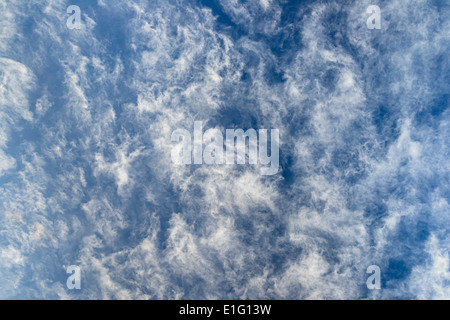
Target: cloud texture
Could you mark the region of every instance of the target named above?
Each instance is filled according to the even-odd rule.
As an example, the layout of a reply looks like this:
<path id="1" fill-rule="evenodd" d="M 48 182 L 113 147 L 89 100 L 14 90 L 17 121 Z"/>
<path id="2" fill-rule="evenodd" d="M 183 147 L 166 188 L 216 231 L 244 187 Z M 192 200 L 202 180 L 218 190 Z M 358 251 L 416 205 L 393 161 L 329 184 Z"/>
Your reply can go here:
<path id="1" fill-rule="evenodd" d="M 450 209 L 450 123 L 449 6 L 442 1 L 289 1 L 285 0 L 147 1 L 7 1 L 0 2 L 0 225 L 0 298 L 11 299 L 450 299 L 449 247 Z M 193 131 L 194 121 L 202 121 L 206 128 L 280 129 L 280 174 L 262 177 L 257 166 L 209 165 L 178 166 L 171 162 L 171 133 L 178 128 Z M 65 267 L 78 264 L 82 271 L 82 291 L 67 290 Z M 371 291 L 366 288 L 366 268 L 371 265 L 381 266 L 382 290 Z M 382 11 L 382 30 L 368 30 L 366 8 L 377 3 Z M 80 30 L 66 28 L 68 5 L 79 5 L 83 22 Z"/>

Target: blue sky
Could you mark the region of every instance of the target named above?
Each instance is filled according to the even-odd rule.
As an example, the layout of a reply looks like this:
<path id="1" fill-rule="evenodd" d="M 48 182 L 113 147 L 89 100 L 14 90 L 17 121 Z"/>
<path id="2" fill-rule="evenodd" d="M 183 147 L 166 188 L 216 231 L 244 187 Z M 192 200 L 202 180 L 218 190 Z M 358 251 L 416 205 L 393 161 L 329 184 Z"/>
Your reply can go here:
<path id="1" fill-rule="evenodd" d="M 449 299 L 450 155 L 449 65 L 450 7 L 446 1 L 395 0 L 378 1 L 199 0 L 195 1 L 7 1 L 0 2 L 0 243 L 0 298 L 7 299 Z M 206 128 L 278 129 L 280 133 L 280 173 L 262 177 L 257 166 L 245 165 L 176 165 L 171 162 L 171 133 L 180 127 L 191 131 L 195 121 L 202 121 Z M 67 290 L 65 268 L 73 264 L 81 268 L 82 290 Z M 380 266 L 382 290 L 367 290 L 367 266 Z M 366 25 L 368 5 L 381 7 L 381 30 L 369 30 Z M 81 30 L 66 27 L 68 5 L 81 7 Z"/>

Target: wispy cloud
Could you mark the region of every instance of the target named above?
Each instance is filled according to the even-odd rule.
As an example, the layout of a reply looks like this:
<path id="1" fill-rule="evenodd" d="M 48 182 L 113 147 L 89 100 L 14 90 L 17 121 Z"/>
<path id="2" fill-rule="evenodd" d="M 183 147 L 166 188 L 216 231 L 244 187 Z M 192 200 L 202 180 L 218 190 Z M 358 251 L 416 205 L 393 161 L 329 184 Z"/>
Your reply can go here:
<path id="1" fill-rule="evenodd" d="M 273 0 L 193 2 L 192 1 L 133 1 L 124 3 L 100 1 L 81 5 L 82 29 L 67 29 L 67 1 L 17 3 L 9 0 L 0 4 L 0 271 L 0 294 L 1 298 L 202 299 L 243 299 L 448 298 L 449 154 L 448 68 L 448 7 L 417 0 L 382 3 L 382 30 L 366 29 L 368 2 L 309 1 L 293 3 Z M 280 129 L 280 175 L 262 177 L 255 166 L 179 166 L 171 163 L 171 133 L 178 128 L 192 129 L 195 121 L 202 121 L 206 128 Z M 75 264 L 83 270 L 82 290 L 75 294 L 65 288 L 65 266 Z M 376 293 L 366 290 L 366 268 L 375 263 L 382 269 L 382 290 Z"/>

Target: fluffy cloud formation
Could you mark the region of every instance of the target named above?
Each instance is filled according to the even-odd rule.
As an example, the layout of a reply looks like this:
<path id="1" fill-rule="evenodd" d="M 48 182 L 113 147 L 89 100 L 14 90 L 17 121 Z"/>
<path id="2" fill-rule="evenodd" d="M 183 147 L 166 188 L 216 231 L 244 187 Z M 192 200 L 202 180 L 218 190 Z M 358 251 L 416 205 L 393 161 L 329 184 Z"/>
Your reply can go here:
<path id="1" fill-rule="evenodd" d="M 0 298 L 90 299 L 328 299 L 449 298 L 449 136 L 449 6 L 419 0 L 393 1 L 382 5 L 382 30 L 369 30 L 366 25 L 368 1 L 291 2 L 282 0 L 138 1 L 81 2 L 82 28 L 70 30 L 66 26 L 66 8 L 73 3 L 55 0 L 48 3 L 7 1 L 1 4 L 0 35 Z M 280 174 L 261 177 L 258 167 L 241 165 L 176 165 L 171 162 L 171 133 L 178 128 L 193 131 L 194 121 L 202 121 L 207 128 L 280 129 Z M 78 265 L 82 271 L 82 291 L 70 291 L 65 287 L 68 265 Z M 376 264 L 382 269 L 382 291 L 366 289 L 367 267 Z"/>

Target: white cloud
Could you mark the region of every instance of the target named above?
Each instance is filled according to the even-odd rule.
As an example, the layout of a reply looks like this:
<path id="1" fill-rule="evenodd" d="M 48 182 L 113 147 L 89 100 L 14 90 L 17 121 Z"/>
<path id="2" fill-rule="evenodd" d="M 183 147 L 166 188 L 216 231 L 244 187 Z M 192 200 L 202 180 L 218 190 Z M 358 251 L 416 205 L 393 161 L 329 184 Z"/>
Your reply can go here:
<path id="1" fill-rule="evenodd" d="M 448 298 L 448 244 L 445 239 L 448 232 L 448 110 L 428 123 L 417 121 L 417 114 L 428 109 L 445 77 L 429 71 L 440 54 L 445 58 L 448 22 L 439 22 L 439 13 L 424 1 L 392 1 L 382 8 L 384 29 L 377 35 L 366 28 L 364 13 L 368 1 L 346 5 L 336 2 L 306 4 L 290 15 L 283 11 L 285 2 L 262 0 L 247 1 L 221 0 L 221 8 L 239 29 L 236 34 L 214 17 L 213 10 L 163 1 L 133 1 L 125 4 L 98 2 L 104 13 L 118 18 L 117 25 L 105 25 L 95 6 L 83 8 L 84 29 L 72 32 L 65 28 L 65 3 L 60 0 L 38 5 L 42 19 L 35 19 L 32 34 L 25 34 L 22 17 L 34 14 L 24 10 L 24 5 L 0 5 L 3 13 L 0 23 L 0 127 L 0 176 L 9 174 L 0 187 L 1 228 L 0 269 L 0 290 L 5 298 L 27 293 L 31 297 L 75 298 L 53 276 L 60 266 L 79 263 L 84 275 L 82 297 L 110 299 L 251 298 L 366 298 L 363 289 L 366 266 L 379 263 L 385 271 L 391 258 L 403 259 L 410 273 L 396 282 L 398 289 L 386 288 L 378 294 L 380 298 L 409 295 L 421 298 Z M 195 120 L 223 130 L 228 126 L 243 125 L 280 130 L 283 175 L 264 177 L 252 166 L 176 166 L 170 162 L 171 134 L 177 128 L 191 129 Z M 21 288 L 25 264 L 34 263 L 36 275 L 30 280 L 36 288 Z M 423 221 L 429 236 L 424 247 L 414 236 Z M 387 110 L 379 125 L 373 121 L 380 105 Z M 411 240 L 412 254 L 394 243 Z M 426 262 L 413 260 L 422 253 L 430 256 Z M 399 239 L 404 227 L 411 238 Z M 107 29 L 115 36 L 101 34 Z"/>

